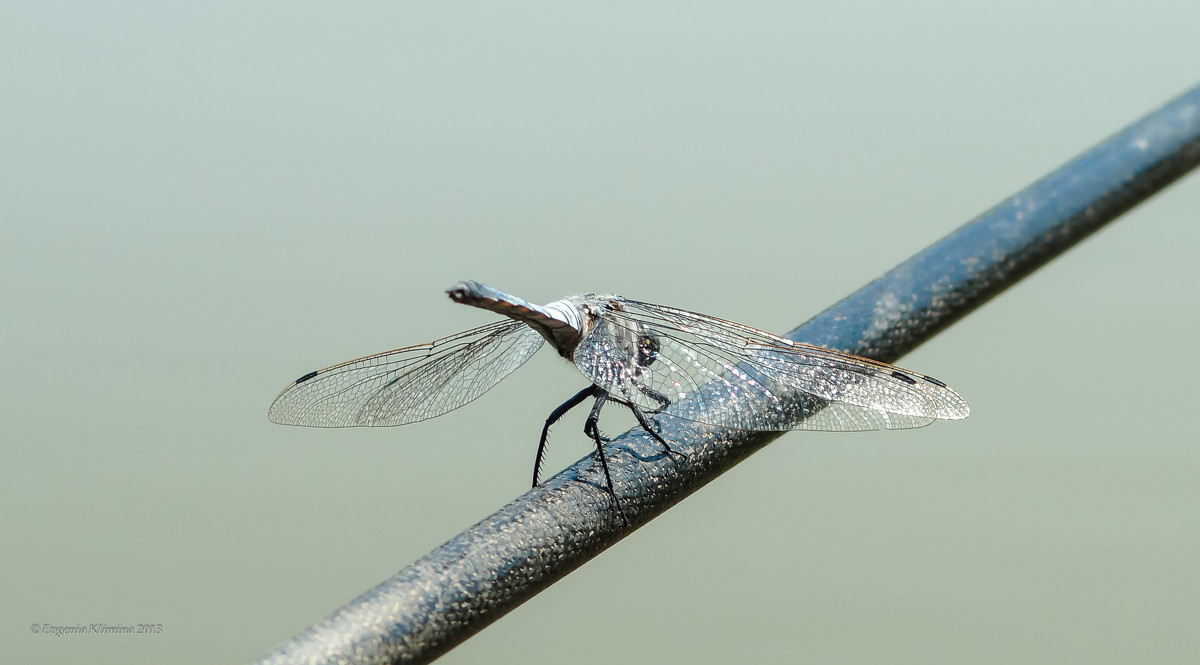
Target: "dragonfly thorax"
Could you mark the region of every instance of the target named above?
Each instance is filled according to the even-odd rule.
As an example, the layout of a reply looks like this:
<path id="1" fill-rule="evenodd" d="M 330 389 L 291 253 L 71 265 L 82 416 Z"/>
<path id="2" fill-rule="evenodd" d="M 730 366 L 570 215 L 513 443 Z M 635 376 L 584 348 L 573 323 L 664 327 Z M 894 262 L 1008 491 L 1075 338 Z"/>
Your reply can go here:
<path id="1" fill-rule="evenodd" d="M 639 322 L 632 325 L 614 325 L 616 320 L 627 320 L 623 317 L 610 318 L 605 331 L 616 348 L 638 368 L 645 368 L 653 364 L 658 357 L 661 348 L 659 339 L 650 328 Z M 623 297 L 612 295 L 588 295 L 567 299 L 578 301 L 583 317 L 583 323 L 581 329 L 581 338 L 588 336 L 595 329 L 597 321 L 609 313 L 623 311 L 622 303 Z"/>

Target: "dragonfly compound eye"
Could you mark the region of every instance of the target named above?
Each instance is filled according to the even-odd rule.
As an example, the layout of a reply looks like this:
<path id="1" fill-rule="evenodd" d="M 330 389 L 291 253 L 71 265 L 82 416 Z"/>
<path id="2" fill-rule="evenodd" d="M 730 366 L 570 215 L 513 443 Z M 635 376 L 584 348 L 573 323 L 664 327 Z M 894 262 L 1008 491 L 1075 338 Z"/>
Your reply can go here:
<path id="1" fill-rule="evenodd" d="M 637 362 L 639 366 L 645 367 L 654 363 L 658 356 L 660 349 L 660 345 L 657 337 L 650 332 L 646 332 L 638 337 L 637 344 Z"/>

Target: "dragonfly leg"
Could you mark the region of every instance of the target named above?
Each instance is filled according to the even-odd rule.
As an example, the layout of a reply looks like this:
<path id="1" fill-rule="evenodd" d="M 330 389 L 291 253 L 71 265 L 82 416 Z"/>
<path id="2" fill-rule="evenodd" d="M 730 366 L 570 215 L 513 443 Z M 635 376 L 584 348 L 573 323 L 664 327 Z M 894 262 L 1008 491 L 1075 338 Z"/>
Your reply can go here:
<path id="1" fill-rule="evenodd" d="M 671 455 L 679 455 L 687 459 L 687 455 L 673 450 L 667 442 L 651 425 L 644 412 L 639 407 L 629 402 L 627 405 L 633 413 L 641 426 Z"/>
<path id="2" fill-rule="evenodd" d="M 533 472 L 533 488 L 539 484 L 540 476 L 540 468 L 544 461 L 545 450 L 548 442 L 548 434 L 551 426 L 564 416 L 568 411 L 577 406 L 589 397 L 604 393 L 598 386 L 593 385 L 582 390 L 555 409 L 548 417 L 541 434 Z"/>
<path id="3" fill-rule="evenodd" d="M 603 449 L 603 442 L 598 427 L 599 414 L 603 405 L 608 400 L 608 393 L 595 385 L 595 402 L 592 411 L 585 422 L 584 433 L 595 441 L 599 458 L 607 481 L 608 489 L 624 525 L 628 525 L 628 521 L 615 493 L 615 489 Z"/>
<path id="4" fill-rule="evenodd" d="M 644 385 L 635 379 L 633 383 L 642 393 L 659 403 L 659 407 L 652 412 L 659 413 L 670 405 L 670 401 L 668 397 L 648 386 Z"/>

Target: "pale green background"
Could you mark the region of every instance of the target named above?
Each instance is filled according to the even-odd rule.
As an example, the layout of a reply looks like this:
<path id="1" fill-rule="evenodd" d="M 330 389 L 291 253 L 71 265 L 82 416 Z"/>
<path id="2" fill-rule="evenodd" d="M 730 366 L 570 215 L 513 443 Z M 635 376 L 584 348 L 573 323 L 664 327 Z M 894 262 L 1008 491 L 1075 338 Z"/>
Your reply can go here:
<path id="1" fill-rule="evenodd" d="M 1179 2 L 837 3 L 466 3 L 5 3 L 0 12 L 0 172 L 2 607 L 3 660 L 15 663 L 237 663 L 255 658 L 525 491 L 541 420 L 584 380 L 547 350 L 483 400 L 440 419 L 399 429 L 322 431 L 272 426 L 264 412 L 287 381 L 315 367 L 441 336 L 493 319 L 447 300 L 443 288 L 470 277 L 541 303 L 581 291 L 614 291 L 783 332 L 1200 80 L 1200 2 Z M 1200 179 L 1192 175 L 902 360 L 957 387 L 975 409 L 970 420 L 899 434 L 790 434 L 449 654 L 443 663 L 1176 663 L 1200 661 L 1200 452 L 1196 432 Z M 31 634 L 30 624 L 162 623 L 159 637 L 51 637 Z M 554 470 L 589 452 L 577 413 L 558 428 Z M 630 419 L 612 410 L 604 427 L 619 432 Z"/>

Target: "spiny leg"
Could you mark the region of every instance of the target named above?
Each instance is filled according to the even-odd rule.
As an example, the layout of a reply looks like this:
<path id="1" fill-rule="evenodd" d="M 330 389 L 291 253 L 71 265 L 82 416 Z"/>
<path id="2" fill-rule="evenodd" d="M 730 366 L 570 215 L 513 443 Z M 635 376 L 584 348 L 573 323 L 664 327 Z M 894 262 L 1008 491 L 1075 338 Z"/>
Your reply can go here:
<path id="1" fill-rule="evenodd" d="M 674 455 L 678 454 L 686 459 L 687 455 L 674 451 L 666 441 L 650 425 L 645 413 L 638 406 L 631 402 L 626 402 L 640 424 L 654 439 L 660 443 L 669 454 Z M 668 397 L 639 381 L 634 380 L 633 385 L 645 395 L 658 402 L 660 406 L 652 412 L 656 414 L 661 412 L 671 404 Z"/>
<path id="2" fill-rule="evenodd" d="M 540 468 L 544 461 L 545 449 L 547 445 L 550 427 L 565 415 L 568 411 L 581 403 L 589 397 L 605 393 L 602 389 L 594 384 L 582 390 L 555 409 L 549 416 L 542 431 L 537 452 L 533 473 L 533 488 L 539 484 Z"/>
<path id="3" fill-rule="evenodd" d="M 659 407 L 652 412 L 659 413 L 670 405 L 670 399 L 664 394 L 636 380 L 632 384 L 638 388 L 640 392 L 659 403 Z"/>
<path id="4" fill-rule="evenodd" d="M 596 386 L 595 401 L 590 414 L 585 422 L 584 433 L 595 441 L 599 458 L 606 478 L 608 489 L 624 525 L 628 525 L 628 521 L 615 493 L 615 489 L 603 449 L 603 442 L 598 427 L 598 421 L 600 410 L 608 398 L 608 393 Z"/>
<path id="5" fill-rule="evenodd" d="M 638 407 L 631 403 L 627 403 L 627 405 L 633 413 L 641 426 L 645 430 L 671 455 L 679 455 L 686 459 L 687 455 L 673 450 L 664 438 L 652 427 L 643 411 Z"/>

